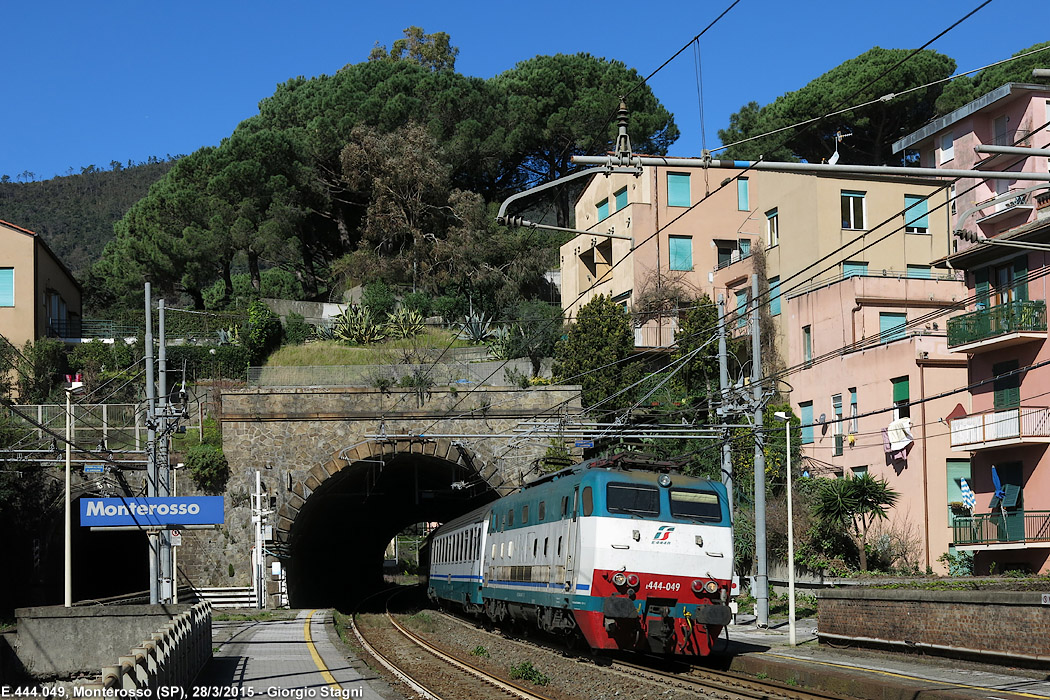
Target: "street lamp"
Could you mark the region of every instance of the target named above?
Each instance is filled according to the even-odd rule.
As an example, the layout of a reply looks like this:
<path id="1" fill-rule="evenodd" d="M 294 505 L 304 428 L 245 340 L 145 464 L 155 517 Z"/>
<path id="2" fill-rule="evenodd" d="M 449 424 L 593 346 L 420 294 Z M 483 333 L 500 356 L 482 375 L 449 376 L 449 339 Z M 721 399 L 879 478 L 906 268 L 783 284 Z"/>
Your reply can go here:
<path id="1" fill-rule="evenodd" d="M 789 616 L 789 642 L 792 647 L 796 645 L 795 577 L 794 558 L 793 531 L 792 479 L 791 470 L 791 447 L 790 438 L 791 416 L 784 412 L 775 412 L 773 417 L 785 423 L 786 457 L 787 507 L 788 553 L 788 580 L 789 590 L 788 594 Z"/>
<path id="2" fill-rule="evenodd" d="M 65 440 L 66 444 L 65 465 L 65 480 L 64 547 L 64 607 L 72 607 L 72 578 L 71 543 L 72 522 L 71 509 L 71 456 L 73 421 L 72 406 L 72 395 L 82 389 L 84 383 L 80 381 L 71 381 L 69 387 L 65 389 L 66 397 L 66 421 Z"/>

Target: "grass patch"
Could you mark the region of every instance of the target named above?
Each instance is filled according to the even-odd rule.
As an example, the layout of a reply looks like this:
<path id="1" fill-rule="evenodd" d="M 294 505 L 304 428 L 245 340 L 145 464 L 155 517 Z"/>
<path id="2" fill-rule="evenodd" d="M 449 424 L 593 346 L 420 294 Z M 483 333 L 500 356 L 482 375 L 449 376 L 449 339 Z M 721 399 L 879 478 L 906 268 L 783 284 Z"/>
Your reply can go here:
<path id="1" fill-rule="evenodd" d="M 418 631 L 430 633 L 436 632 L 438 628 L 437 622 L 429 612 L 425 611 L 421 611 L 407 618 L 406 625 Z"/>
<path id="2" fill-rule="evenodd" d="M 512 679 L 520 679 L 528 681 L 540 686 L 547 686 L 550 682 L 550 677 L 536 669 L 530 661 L 524 661 L 510 668 L 510 675 Z"/>
<path id="3" fill-rule="evenodd" d="M 470 653 L 474 656 L 482 657 L 486 658 L 490 658 L 490 654 L 486 648 L 482 645 L 477 645 Z"/>
<path id="4" fill-rule="evenodd" d="M 332 340 L 314 342 L 301 345 L 286 345 L 271 354 L 265 364 L 269 367 L 365 365 L 397 363 L 406 352 L 430 349 L 441 351 L 450 346 L 454 348 L 472 346 L 469 342 L 458 339 L 448 330 L 429 327 L 423 334 L 407 339 L 390 340 L 366 346 L 351 346 L 340 341 Z"/>
<path id="5" fill-rule="evenodd" d="M 268 610 L 262 610 L 254 613 L 232 613 L 224 612 L 213 614 L 213 621 L 268 621 L 276 618 L 275 612 Z"/>

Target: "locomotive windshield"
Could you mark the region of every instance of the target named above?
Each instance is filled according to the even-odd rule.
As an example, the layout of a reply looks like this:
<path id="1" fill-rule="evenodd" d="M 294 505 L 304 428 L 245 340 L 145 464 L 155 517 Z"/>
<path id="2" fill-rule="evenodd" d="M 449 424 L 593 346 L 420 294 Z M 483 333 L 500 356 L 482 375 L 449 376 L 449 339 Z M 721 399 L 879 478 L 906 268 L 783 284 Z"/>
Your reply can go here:
<path id="1" fill-rule="evenodd" d="M 714 492 L 688 489 L 671 489 L 670 494 L 671 516 L 707 521 L 720 521 L 722 517 L 718 494 Z"/>
<path id="2" fill-rule="evenodd" d="M 655 487 L 624 483 L 608 483 L 606 496 L 607 508 L 610 513 L 625 513 L 645 515 L 659 515 L 659 490 Z"/>

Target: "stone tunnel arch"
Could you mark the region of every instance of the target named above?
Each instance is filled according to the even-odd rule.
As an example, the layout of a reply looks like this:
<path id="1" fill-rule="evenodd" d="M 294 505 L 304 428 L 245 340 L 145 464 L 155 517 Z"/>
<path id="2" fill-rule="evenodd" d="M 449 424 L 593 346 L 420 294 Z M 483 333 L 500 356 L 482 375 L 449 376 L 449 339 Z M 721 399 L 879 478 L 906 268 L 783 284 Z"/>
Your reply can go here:
<path id="1" fill-rule="evenodd" d="M 366 442 L 341 451 L 324 465 L 313 467 L 306 478 L 291 485 L 292 494 L 279 511 L 274 536 L 286 544 L 289 603 L 294 607 L 332 606 L 350 609 L 361 597 L 382 584 L 383 553 L 389 540 L 406 527 L 418 522 L 446 521 L 514 490 L 519 484 L 506 482 L 500 470 L 486 462 L 465 443 L 446 439 L 426 440 L 408 438 Z"/>

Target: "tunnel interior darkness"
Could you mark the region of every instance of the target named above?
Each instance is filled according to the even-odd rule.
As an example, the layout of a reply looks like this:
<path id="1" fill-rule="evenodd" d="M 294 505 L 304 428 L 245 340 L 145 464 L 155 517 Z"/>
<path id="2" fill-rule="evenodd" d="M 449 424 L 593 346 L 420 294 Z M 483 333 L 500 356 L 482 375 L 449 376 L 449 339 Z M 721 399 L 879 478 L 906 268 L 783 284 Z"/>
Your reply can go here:
<path id="1" fill-rule="evenodd" d="M 363 597 L 383 586 L 382 569 L 385 549 L 389 541 L 406 527 L 419 522 L 445 522 L 496 499 L 498 495 L 473 469 L 439 458 L 415 454 L 404 454 L 355 462 L 327 480 L 309 497 L 296 517 L 290 533 L 289 559 L 286 563 L 289 602 L 292 607 L 334 607 L 351 611 Z"/>

